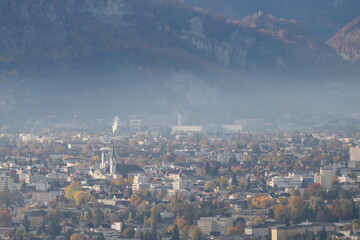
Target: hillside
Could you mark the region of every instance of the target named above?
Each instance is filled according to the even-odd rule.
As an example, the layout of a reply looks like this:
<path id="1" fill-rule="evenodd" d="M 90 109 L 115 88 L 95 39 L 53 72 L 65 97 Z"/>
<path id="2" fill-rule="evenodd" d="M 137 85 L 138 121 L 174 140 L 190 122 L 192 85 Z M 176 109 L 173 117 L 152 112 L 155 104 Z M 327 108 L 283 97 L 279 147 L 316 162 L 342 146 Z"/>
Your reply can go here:
<path id="1" fill-rule="evenodd" d="M 141 0 L 137 1 L 123 0 L 80 1 L 68 0 L 65 5 L 62 1 L 33 1 L 5 0 L 0 3 L 0 19 L 1 23 L 0 56 L 1 61 L 13 67 L 29 63 L 39 62 L 35 67 L 42 68 L 41 64 L 51 62 L 64 64 L 68 67 L 72 68 L 74 59 L 84 59 L 95 64 L 118 63 L 144 67 L 173 68 L 181 68 L 193 70 L 208 70 L 208 65 L 213 64 L 240 72 L 256 72 L 260 70 L 267 73 L 296 74 L 305 69 L 312 73 L 319 73 L 318 70 L 326 67 L 330 70 L 339 63 L 335 55 L 328 51 L 315 51 L 308 47 L 306 52 L 296 44 L 264 33 L 255 28 L 244 27 L 236 21 L 232 21 L 203 10 L 196 10 L 175 1 L 158 2 Z M 317 58 L 316 63 L 311 60 Z"/>
<path id="2" fill-rule="evenodd" d="M 332 37 L 339 29 L 359 14 L 360 5 L 360 1 L 356 0 L 271 0 L 224 0 L 220 1 L 216 0 L 184 0 L 188 3 L 194 6 L 210 9 L 227 17 L 240 20 L 245 17 L 259 11 L 263 11 L 267 15 L 272 15 L 278 18 L 294 19 L 302 23 L 311 34 L 322 41 L 326 41 Z"/>
<path id="3" fill-rule="evenodd" d="M 263 111 L 247 104 L 248 101 L 258 102 L 267 110 L 277 98 L 270 98 L 278 94 L 272 90 L 275 84 L 324 80 L 330 82 L 343 75 L 346 70 L 343 59 L 336 54 L 335 50 L 316 40 L 297 23 L 290 20 L 278 19 L 269 16 L 256 19 L 255 25 L 229 19 L 218 15 L 208 10 L 190 7 L 181 1 L 131 0 L 28 0 L 2 0 L 0 6 L 0 110 L 8 113 L 16 109 L 15 114 L 29 115 L 60 111 L 80 111 L 102 115 L 121 111 L 132 114 L 138 111 L 165 112 L 179 108 L 204 108 L 209 106 L 218 110 L 225 102 L 230 112 L 235 107 L 243 111 Z M 259 19 L 277 28 L 270 29 L 259 24 Z"/>
<path id="4" fill-rule="evenodd" d="M 354 20 L 347 24 L 336 33 L 335 36 L 328 41 L 328 44 L 337 50 L 338 53 L 345 59 L 352 61 L 360 60 L 360 16 L 357 16 Z"/>

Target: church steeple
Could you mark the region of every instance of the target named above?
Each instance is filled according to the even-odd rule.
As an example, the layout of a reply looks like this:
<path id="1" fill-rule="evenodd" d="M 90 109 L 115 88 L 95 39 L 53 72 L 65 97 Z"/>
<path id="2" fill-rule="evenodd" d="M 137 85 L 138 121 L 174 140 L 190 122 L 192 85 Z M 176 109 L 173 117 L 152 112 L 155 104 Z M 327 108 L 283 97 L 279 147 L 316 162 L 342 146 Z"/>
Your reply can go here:
<path id="1" fill-rule="evenodd" d="M 110 174 L 112 174 L 112 175 L 116 173 L 116 161 L 115 148 L 113 147 L 112 155 L 110 159 Z"/>

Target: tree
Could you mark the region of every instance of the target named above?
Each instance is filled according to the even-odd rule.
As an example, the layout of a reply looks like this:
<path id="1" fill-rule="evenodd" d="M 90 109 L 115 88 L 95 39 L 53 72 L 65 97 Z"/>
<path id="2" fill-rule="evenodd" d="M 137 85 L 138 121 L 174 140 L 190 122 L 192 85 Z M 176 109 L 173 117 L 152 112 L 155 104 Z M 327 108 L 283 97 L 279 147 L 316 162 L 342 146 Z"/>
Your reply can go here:
<path id="1" fill-rule="evenodd" d="M 216 186 L 214 182 L 206 182 L 204 186 L 204 190 L 209 191 L 213 191 L 214 190 Z"/>
<path id="2" fill-rule="evenodd" d="M 175 224 L 174 224 L 171 236 L 171 240 L 180 240 L 179 229 L 177 225 Z"/>
<path id="3" fill-rule="evenodd" d="M 327 232 L 324 226 L 321 231 L 317 233 L 317 236 L 319 240 L 326 240 L 327 238 Z"/>
<path id="4" fill-rule="evenodd" d="M 27 216 L 25 216 L 22 222 L 22 224 L 24 227 L 26 232 L 29 232 L 30 228 L 30 221 L 29 221 Z"/>
<path id="5" fill-rule="evenodd" d="M 264 209 L 269 207 L 273 202 L 273 201 L 269 196 L 263 195 L 257 195 L 252 199 L 251 204 L 252 206 L 256 208 L 260 208 Z"/>
<path id="6" fill-rule="evenodd" d="M 315 235 L 313 231 L 306 230 L 303 235 L 302 237 L 304 237 L 301 239 L 310 240 L 315 240 Z"/>
<path id="7" fill-rule="evenodd" d="M 153 232 L 156 232 L 157 224 L 157 209 L 155 205 L 153 208 L 152 206 L 151 213 L 151 227 Z"/>
<path id="8" fill-rule="evenodd" d="M 11 215 L 10 211 L 6 208 L 0 210 L 0 227 L 9 227 L 13 225 L 11 224 L 13 224 Z"/>
<path id="9" fill-rule="evenodd" d="M 52 221 L 50 221 L 50 222 L 47 229 L 48 234 L 54 237 L 61 234 L 61 227 L 58 222 Z"/>
<path id="10" fill-rule="evenodd" d="M 288 204 L 290 208 L 290 213 L 293 220 L 299 220 L 301 214 L 304 208 L 304 203 L 301 196 L 290 196 L 288 200 Z"/>
<path id="11" fill-rule="evenodd" d="M 352 230 L 355 231 L 360 229 L 360 220 L 358 219 L 354 219 L 352 222 Z"/>
<path id="12" fill-rule="evenodd" d="M 237 178 L 235 172 L 232 176 L 231 180 L 231 184 L 234 186 L 237 186 L 238 184 Z"/>
<path id="13" fill-rule="evenodd" d="M 248 191 L 251 189 L 251 184 L 250 175 L 247 179 L 247 184 L 246 182 L 245 190 Z"/>
<path id="14" fill-rule="evenodd" d="M 76 191 L 74 194 L 73 198 L 77 205 L 81 205 L 87 202 L 88 200 L 89 202 L 90 195 L 89 197 L 89 192 L 85 191 Z"/>
<path id="15" fill-rule="evenodd" d="M 134 238 L 135 234 L 135 231 L 133 227 L 128 227 L 124 230 L 123 235 L 127 238 Z"/>
<path id="16" fill-rule="evenodd" d="M 184 213 L 184 219 L 189 223 L 187 224 L 192 225 L 194 222 L 194 209 L 192 205 L 188 204 L 185 208 Z"/>
<path id="17" fill-rule="evenodd" d="M 20 225 L 20 227 L 19 225 L 16 229 L 16 231 L 15 235 L 17 240 L 21 240 L 26 239 L 27 233 L 28 232 L 26 232 L 24 227 Z"/>
<path id="18" fill-rule="evenodd" d="M 189 235 L 191 239 L 192 240 L 201 240 L 202 236 L 201 230 L 198 227 L 194 226 L 192 227 L 191 227 L 189 231 Z"/>
<path id="19" fill-rule="evenodd" d="M 81 238 L 80 234 L 79 233 L 75 233 L 71 235 L 70 240 L 80 240 Z"/>

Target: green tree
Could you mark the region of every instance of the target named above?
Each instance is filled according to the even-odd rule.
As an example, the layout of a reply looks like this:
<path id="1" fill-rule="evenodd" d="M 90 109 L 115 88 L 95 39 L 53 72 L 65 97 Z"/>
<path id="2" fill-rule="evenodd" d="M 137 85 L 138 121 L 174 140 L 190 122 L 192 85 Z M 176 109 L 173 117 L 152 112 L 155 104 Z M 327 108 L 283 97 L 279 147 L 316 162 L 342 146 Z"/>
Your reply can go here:
<path id="1" fill-rule="evenodd" d="M 52 221 L 50 221 L 50 222 L 47 229 L 48 234 L 50 235 L 54 238 L 56 236 L 61 234 L 61 227 L 58 222 Z"/>
<path id="2" fill-rule="evenodd" d="M 135 231 L 133 227 L 128 227 L 124 230 L 123 235 L 127 238 L 134 238 L 135 234 Z"/>
<path id="3" fill-rule="evenodd" d="M 317 236 L 319 240 L 326 240 L 327 238 L 327 232 L 325 228 L 324 226 L 320 232 L 318 232 Z"/>
<path id="4" fill-rule="evenodd" d="M 180 240 L 179 229 L 177 225 L 178 224 L 174 224 L 171 236 L 171 240 Z"/>
<path id="5" fill-rule="evenodd" d="M 152 206 L 151 213 L 151 225 L 152 231 L 156 232 L 157 224 L 157 209 L 155 205 L 153 208 Z"/>
<path id="6" fill-rule="evenodd" d="M 185 208 L 184 213 L 184 219 L 189 223 L 187 224 L 192 225 L 194 222 L 194 209 L 192 205 L 188 204 Z"/>

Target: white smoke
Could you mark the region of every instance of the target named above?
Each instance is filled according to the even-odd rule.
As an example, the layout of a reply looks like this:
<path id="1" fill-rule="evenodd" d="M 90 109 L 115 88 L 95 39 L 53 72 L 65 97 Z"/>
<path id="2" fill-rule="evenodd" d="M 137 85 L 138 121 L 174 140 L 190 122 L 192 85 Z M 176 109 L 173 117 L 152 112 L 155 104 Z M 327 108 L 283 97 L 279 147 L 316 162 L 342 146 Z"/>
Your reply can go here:
<path id="1" fill-rule="evenodd" d="M 119 117 L 117 116 L 115 116 L 114 121 L 112 127 L 113 134 L 117 131 L 119 122 Z"/>

